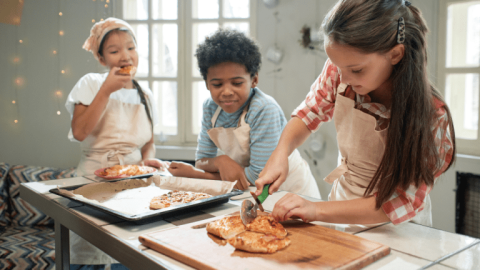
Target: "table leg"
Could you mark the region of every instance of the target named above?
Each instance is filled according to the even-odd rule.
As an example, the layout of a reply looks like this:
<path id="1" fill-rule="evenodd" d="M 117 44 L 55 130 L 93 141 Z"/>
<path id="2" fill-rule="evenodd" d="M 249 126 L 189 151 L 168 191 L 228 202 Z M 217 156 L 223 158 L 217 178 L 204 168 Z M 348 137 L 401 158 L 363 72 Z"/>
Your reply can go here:
<path id="1" fill-rule="evenodd" d="M 61 224 L 59 222 L 55 222 L 55 254 L 56 270 L 69 270 L 70 265 L 69 238 L 69 229 L 65 227 Z"/>

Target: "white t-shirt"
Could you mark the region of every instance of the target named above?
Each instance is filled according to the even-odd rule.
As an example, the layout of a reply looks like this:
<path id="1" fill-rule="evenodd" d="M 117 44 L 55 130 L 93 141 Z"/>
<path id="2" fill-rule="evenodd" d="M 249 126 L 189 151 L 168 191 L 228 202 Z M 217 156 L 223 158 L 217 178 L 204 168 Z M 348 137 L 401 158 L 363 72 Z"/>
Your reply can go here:
<path id="1" fill-rule="evenodd" d="M 90 105 L 109 73 L 88 73 L 81 78 L 76 84 L 68 96 L 65 105 L 68 112 L 69 112 L 72 120 L 73 117 L 74 109 L 76 104 Z M 136 88 L 130 89 L 123 88 L 112 93 L 109 98 L 118 100 L 125 103 L 138 104 L 142 104 Z M 149 88 L 141 87 L 146 96 L 148 96 L 147 100 L 150 100 L 152 122 L 154 126 L 158 123 L 157 112 L 152 91 Z M 72 141 L 75 141 L 71 128 L 67 137 Z"/>

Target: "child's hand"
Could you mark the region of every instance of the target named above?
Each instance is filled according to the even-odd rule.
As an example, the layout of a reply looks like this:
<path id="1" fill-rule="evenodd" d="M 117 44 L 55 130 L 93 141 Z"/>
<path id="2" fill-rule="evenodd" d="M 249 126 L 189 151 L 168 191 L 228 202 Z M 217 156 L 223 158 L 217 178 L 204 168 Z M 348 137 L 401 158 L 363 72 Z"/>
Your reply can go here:
<path id="1" fill-rule="evenodd" d="M 245 175 L 244 168 L 242 167 L 232 159 L 225 155 L 217 157 L 215 162 L 217 167 L 219 170 L 220 176 L 223 181 L 228 181 L 232 182 L 237 181 L 235 188 L 242 190 L 247 190 L 250 184 Z"/>
<path id="2" fill-rule="evenodd" d="M 169 168 L 170 162 L 163 161 L 159 159 L 154 158 L 150 158 L 143 161 L 142 162 L 144 166 L 147 166 L 154 167 L 162 171 L 164 171 Z"/>
<path id="3" fill-rule="evenodd" d="M 271 195 L 279 189 L 280 185 L 284 183 L 288 174 L 288 155 L 286 158 L 282 155 L 277 154 L 276 155 L 274 151 L 271 156 L 268 160 L 264 168 L 260 174 L 259 173 L 259 178 L 255 182 L 257 190 L 255 192 L 257 196 L 261 194 L 263 190 L 263 186 L 267 184 L 271 184 L 269 188 L 269 194 Z"/>
<path id="4" fill-rule="evenodd" d="M 102 85 L 102 88 L 108 93 L 106 94 L 110 94 L 116 91 L 125 87 L 132 79 L 132 75 L 126 74 L 119 74 L 120 67 L 112 67 L 107 77 Z"/>
<path id="5" fill-rule="evenodd" d="M 310 222 L 316 220 L 316 206 L 313 202 L 306 200 L 301 197 L 293 193 L 289 193 L 281 198 L 275 205 L 271 215 L 275 220 L 280 222 L 284 221 L 293 216 L 300 218 L 305 222 Z"/>
<path id="6" fill-rule="evenodd" d="M 178 177 L 182 177 L 195 178 L 195 176 L 197 169 L 193 166 L 190 164 L 182 162 L 174 162 L 172 161 L 169 166 L 168 171 L 174 176 Z"/>

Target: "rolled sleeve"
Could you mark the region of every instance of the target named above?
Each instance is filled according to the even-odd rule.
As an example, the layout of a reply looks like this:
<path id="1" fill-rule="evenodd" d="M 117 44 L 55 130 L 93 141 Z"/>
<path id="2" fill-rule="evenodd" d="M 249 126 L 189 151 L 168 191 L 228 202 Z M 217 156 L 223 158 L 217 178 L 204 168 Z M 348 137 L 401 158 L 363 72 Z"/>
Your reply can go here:
<path id="1" fill-rule="evenodd" d="M 382 209 L 395 226 L 397 225 L 410 220 L 414 218 L 419 212 L 423 210 L 426 200 L 427 196 L 431 190 L 427 185 L 423 184 L 418 188 L 413 185 L 406 191 L 398 189 L 396 191 L 388 201 L 382 205 Z"/>

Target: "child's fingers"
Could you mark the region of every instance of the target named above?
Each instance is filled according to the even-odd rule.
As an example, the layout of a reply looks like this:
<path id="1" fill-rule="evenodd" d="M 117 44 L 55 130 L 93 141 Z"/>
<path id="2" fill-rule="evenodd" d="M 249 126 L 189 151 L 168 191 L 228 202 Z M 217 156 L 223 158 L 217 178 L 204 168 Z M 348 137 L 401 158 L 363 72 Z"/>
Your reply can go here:
<path id="1" fill-rule="evenodd" d="M 257 189 L 255 192 L 256 195 L 258 196 L 262 193 L 264 185 L 269 184 L 273 182 L 273 177 L 270 177 L 270 174 L 267 173 L 267 174 L 259 178 L 255 181 L 255 185 Z"/>
<path id="2" fill-rule="evenodd" d="M 276 221 L 284 221 L 285 219 L 286 214 L 292 209 L 298 207 L 299 205 L 295 203 L 294 196 L 295 195 L 291 193 L 287 193 L 287 194 L 277 201 L 272 212 L 272 215 Z"/>
<path id="3" fill-rule="evenodd" d="M 281 177 L 277 178 L 277 180 L 272 183 L 269 188 L 269 193 L 270 195 L 274 193 L 279 190 L 280 185 L 285 181 L 283 181 L 279 180 L 281 179 L 279 178 Z"/>
<path id="4" fill-rule="evenodd" d="M 306 218 L 306 214 L 304 209 L 299 207 L 295 208 L 294 208 L 287 212 L 285 216 L 284 215 L 284 220 L 288 220 L 289 218 L 293 218 L 297 219 L 298 218 L 302 220 L 302 221 L 306 223 L 311 222 Z"/>

